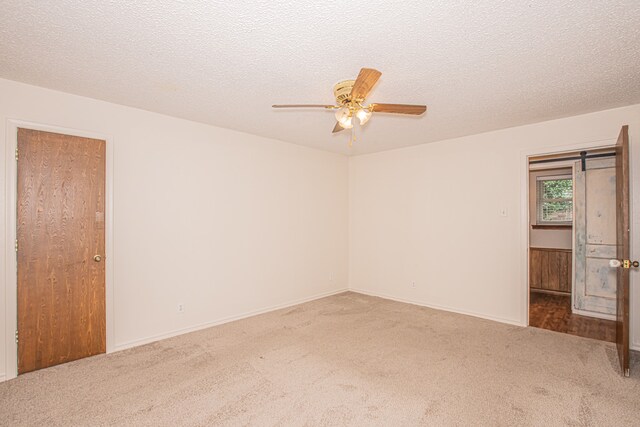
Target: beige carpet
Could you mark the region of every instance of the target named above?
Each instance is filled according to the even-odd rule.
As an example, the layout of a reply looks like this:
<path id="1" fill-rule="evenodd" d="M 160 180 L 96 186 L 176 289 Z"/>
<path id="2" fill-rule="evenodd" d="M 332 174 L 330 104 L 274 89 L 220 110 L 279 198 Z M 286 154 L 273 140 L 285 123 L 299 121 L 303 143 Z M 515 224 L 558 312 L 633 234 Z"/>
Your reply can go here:
<path id="1" fill-rule="evenodd" d="M 618 372 L 615 348 L 612 344 L 531 328 L 521 328 L 352 293 L 346 293 L 109 355 L 99 356 L 27 374 L 0 385 L 0 425 L 140 425 L 159 426 L 192 425 L 462 425 L 606 426 L 640 425 L 640 364 L 635 359 L 631 378 L 623 379 Z"/>

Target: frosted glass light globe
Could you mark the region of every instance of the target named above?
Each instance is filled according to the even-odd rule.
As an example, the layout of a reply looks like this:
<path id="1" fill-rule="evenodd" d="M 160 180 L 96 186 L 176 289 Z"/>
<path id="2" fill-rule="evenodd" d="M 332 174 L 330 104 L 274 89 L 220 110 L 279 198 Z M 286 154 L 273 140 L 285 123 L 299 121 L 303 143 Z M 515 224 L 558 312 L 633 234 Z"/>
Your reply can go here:
<path id="1" fill-rule="evenodd" d="M 353 117 L 349 117 L 345 120 L 343 120 L 338 122 L 340 125 L 341 126 L 346 129 L 349 129 L 353 127 L 352 118 Z"/>
<path id="2" fill-rule="evenodd" d="M 360 120 L 360 125 L 364 125 L 370 118 L 372 114 L 371 112 L 365 109 L 361 109 L 356 113 L 356 117 Z"/>
<path id="3" fill-rule="evenodd" d="M 343 107 L 336 111 L 335 115 L 336 119 L 340 125 L 342 127 L 346 129 L 353 127 L 351 112 L 348 107 Z"/>

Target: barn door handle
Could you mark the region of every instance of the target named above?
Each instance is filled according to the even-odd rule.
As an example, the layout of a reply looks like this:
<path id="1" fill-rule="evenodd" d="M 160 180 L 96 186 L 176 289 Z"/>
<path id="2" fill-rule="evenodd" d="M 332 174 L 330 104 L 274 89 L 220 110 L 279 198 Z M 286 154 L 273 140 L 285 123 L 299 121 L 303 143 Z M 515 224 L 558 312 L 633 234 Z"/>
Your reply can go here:
<path id="1" fill-rule="evenodd" d="M 93 260 L 96 262 L 100 262 L 102 260 L 102 256 L 100 255 L 94 255 Z"/>
<path id="2" fill-rule="evenodd" d="M 609 261 L 609 266 L 613 268 L 621 267 L 627 269 L 632 268 L 630 267 L 637 268 L 640 266 L 640 264 L 638 261 L 622 260 L 613 259 Z"/>

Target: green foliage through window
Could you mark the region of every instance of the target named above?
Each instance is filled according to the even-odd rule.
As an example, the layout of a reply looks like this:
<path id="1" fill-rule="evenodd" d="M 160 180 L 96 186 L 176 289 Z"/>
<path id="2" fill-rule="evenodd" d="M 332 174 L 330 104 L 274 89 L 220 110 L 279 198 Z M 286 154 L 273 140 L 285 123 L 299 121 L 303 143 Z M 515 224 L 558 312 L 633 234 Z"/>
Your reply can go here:
<path id="1" fill-rule="evenodd" d="M 537 220 L 538 224 L 551 223 L 571 223 L 573 212 L 573 186 L 572 179 L 567 177 L 539 178 L 537 182 Z"/>

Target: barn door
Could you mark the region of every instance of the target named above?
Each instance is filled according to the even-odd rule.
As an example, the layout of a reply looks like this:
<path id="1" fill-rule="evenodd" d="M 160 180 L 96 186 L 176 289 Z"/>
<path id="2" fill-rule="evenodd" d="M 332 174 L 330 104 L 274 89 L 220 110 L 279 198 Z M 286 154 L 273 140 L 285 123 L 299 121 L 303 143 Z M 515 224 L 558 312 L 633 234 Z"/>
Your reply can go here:
<path id="1" fill-rule="evenodd" d="M 581 315 L 601 317 L 610 317 L 613 321 L 616 311 L 616 272 L 609 267 L 609 260 L 616 257 L 616 248 L 617 242 L 615 218 L 616 214 L 616 162 L 614 158 L 596 158 L 586 160 L 584 170 L 580 160 L 574 165 L 575 243 L 575 275 L 573 301 L 574 312 Z"/>
<path id="2" fill-rule="evenodd" d="M 616 336 L 617 348 L 622 372 L 624 376 L 629 376 L 629 311 L 630 291 L 629 287 L 630 267 L 638 265 L 630 262 L 629 203 L 629 155 L 628 126 L 624 125 L 621 131 L 616 144 L 616 224 L 617 240 L 616 257 L 618 262 L 613 263 L 617 271 L 617 295 L 616 318 Z"/>
<path id="3" fill-rule="evenodd" d="M 105 240 L 105 141 L 25 129 L 18 129 L 17 223 L 18 370 L 19 374 L 105 352 L 106 341 L 105 302 L 105 264 L 104 260 Z"/>

